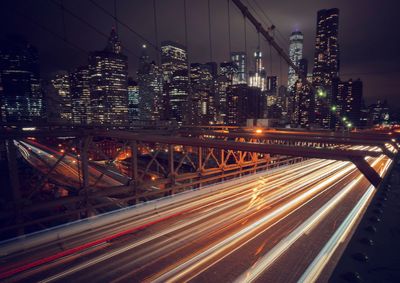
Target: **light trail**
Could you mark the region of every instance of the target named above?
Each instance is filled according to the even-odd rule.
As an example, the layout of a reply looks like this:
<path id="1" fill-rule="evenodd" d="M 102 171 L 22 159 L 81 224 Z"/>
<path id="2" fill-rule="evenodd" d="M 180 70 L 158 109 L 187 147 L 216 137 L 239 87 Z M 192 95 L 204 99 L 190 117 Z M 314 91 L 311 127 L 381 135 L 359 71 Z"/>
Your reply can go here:
<path id="1" fill-rule="evenodd" d="M 333 182 L 356 167 L 352 165 L 338 173 L 337 174 L 325 181 L 314 187 L 275 210 L 248 226 L 241 230 L 237 233 L 225 239 L 217 244 L 180 265 L 165 273 L 158 277 L 157 275 L 150 281 L 159 282 L 175 282 L 183 279 L 181 278 L 219 254 L 222 254 L 231 248 L 235 246 L 236 248 L 240 247 L 239 242 L 250 236 L 250 234 L 266 225 L 270 224 L 269 222 L 275 218 L 283 215 L 294 209 L 307 200 L 324 187 Z"/>
<path id="2" fill-rule="evenodd" d="M 252 267 L 237 278 L 236 282 L 253 282 L 285 252 L 287 251 L 290 246 L 294 243 L 304 234 L 308 233 L 338 204 L 355 186 L 359 182 L 363 176 L 361 175 L 358 177 L 345 187 L 336 195 L 330 200 L 309 218 L 298 227 L 291 233 L 281 241 L 270 251 L 264 256 L 257 261 Z M 374 166 L 385 157 L 381 156 L 373 162 L 372 166 Z"/>
<path id="3" fill-rule="evenodd" d="M 376 191 L 376 188 L 371 184 L 368 189 L 336 231 L 319 253 L 300 278 L 298 282 L 311 282 L 316 281 L 340 244 L 344 242 L 351 232 L 358 219 L 363 216 L 363 212 L 370 202 L 372 198 Z M 384 174 L 392 162 L 392 160 L 387 161 L 384 166 L 380 173 L 380 177 Z"/>
<path id="4" fill-rule="evenodd" d="M 86 239 L 96 239 L 93 243 L 106 244 L 105 248 L 92 253 L 86 253 L 85 244 L 77 247 L 83 247 L 65 267 L 62 263 L 69 258 L 64 257 L 18 274 L 9 279 L 21 280 L 34 273 L 39 282 L 68 281 L 88 281 L 100 279 L 109 282 L 131 281 L 152 282 L 178 282 L 195 280 L 217 271 L 222 271 L 215 280 L 224 279 L 223 274 L 229 275 L 226 265 L 233 260 L 232 256 L 239 254 L 251 255 L 255 260 L 259 257 L 254 266 L 250 267 L 236 264 L 238 268 L 228 281 L 236 279 L 240 281 L 251 282 L 260 278 L 272 265 L 282 261 L 294 245 L 317 233 L 319 225 L 332 226 L 330 222 L 341 223 L 338 228 L 326 235 L 326 241 L 313 247 L 313 257 L 306 260 L 301 267 L 313 269 L 309 274 L 317 274 L 330 259 L 325 257 L 314 258 L 318 252 L 330 253 L 339 242 L 330 239 L 347 231 L 342 226 L 350 215 L 345 212 L 333 219 L 337 206 L 345 201 L 351 205 L 348 210 L 359 205 L 358 199 L 352 200 L 349 196 L 353 196 L 356 188 L 363 191 L 358 194 L 363 198 L 370 190 L 365 181 L 361 182 L 362 175 L 351 162 L 324 160 L 307 160 L 302 163 L 279 169 L 252 180 L 234 180 L 230 186 L 177 203 L 162 207 L 132 219 L 124 219 L 110 225 L 72 237 L 71 241 L 88 243 Z M 381 156 L 371 164 L 379 164 L 380 175 L 386 172 L 388 165 Z M 361 149 L 376 150 L 376 148 L 360 146 L 351 149 Z M 133 229 L 143 226 L 143 230 Z M 347 239 L 347 234 L 340 239 Z M 118 233 L 124 236 L 119 239 Z M 30 154 L 28 150 L 22 154 Z"/>

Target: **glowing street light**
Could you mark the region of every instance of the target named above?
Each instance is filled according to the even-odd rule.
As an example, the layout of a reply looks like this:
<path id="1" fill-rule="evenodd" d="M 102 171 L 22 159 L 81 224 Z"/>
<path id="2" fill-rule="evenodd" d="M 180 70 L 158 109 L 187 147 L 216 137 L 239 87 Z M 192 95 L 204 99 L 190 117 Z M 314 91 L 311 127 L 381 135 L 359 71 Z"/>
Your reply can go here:
<path id="1" fill-rule="evenodd" d="M 256 131 L 254 131 L 258 134 L 262 133 L 262 129 L 256 129 Z"/>
<path id="2" fill-rule="evenodd" d="M 343 117 L 342 120 L 343 121 L 347 121 L 347 117 Z"/>
<path id="3" fill-rule="evenodd" d="M 337 109 L 337 108 L 334 104 L 331 108 L 332 111 L 336 111 Z"/>
<path id="4" fill-rule="evenodd" d="M 352 127 L 352 123 L 348 122 L 350 123 L 347 123 L 348 128 L 349 127 Z"/>

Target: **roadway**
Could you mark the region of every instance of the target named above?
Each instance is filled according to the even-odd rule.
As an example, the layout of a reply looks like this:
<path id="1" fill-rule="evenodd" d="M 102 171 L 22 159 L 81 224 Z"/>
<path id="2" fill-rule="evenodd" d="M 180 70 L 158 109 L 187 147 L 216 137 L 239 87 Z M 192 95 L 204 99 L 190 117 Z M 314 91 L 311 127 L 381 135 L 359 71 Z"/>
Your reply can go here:
<path id="1" fill-rule="evenodd" d="M 60 243 L 49 243 L 36 249 L 1 258 L 0 278 L 6 278 L 13 281 L 72 282 L 180 282 L 184 281 L 203 282 L 253 282 L 289 282 L 306 281 L 328 275 L 338 257 L 343 246 L 375 190 L 351 162 L 311 159 L 299 164 L 277 170 L 242 184 L 233 181 L 231 186 L 212 194 L 171 205 L 161 210 L 79 234 Z M 383 155 L 369 161 L 382 176 L 385 172 L 391 161 Z"/>
<path id="2" fill-rule="evenodd" d="M 22 156 L 34 167 L 44 173 L 49 172 L 50 168 L 56 165 L 56 166 L 50 175 L 59 184 L 71 187 L 78 188 L 82 186 L 82 179 L 79 160 L 76 155 L 70 154 L 63 154 L 62 152 L 56 151 L 44 145 L 28 140 L 24 141 L 14 141 L 20 151 Z M 93 164 L 89 164 L 88 168 L 89 176 L 89 186 L 101 188 L 125 185 L 129 179 L 119 174 L 119 180 L 110 176 L 109 169 L 102 170 L 100 165 L 96 166 Z M 64 155 L 60 162 L 57 160 Z M 113 172 L 114 175 L 119 173 Z"/>

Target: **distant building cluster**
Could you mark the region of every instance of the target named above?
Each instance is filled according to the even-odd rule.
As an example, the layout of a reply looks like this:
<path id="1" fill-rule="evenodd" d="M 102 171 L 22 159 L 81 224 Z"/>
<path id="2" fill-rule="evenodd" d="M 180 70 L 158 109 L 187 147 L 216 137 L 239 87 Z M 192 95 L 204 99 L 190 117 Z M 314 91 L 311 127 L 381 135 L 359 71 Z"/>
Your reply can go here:
<path id="1" fill-rule="evenodd" d="M 1 42 L 0 53 L 0 116 L 2 122 L 31 122 L 40 121 L 59 122 L 80 125 L 98 125 L 125 126 L 140 121 L 167 121 L 182 125 L 208 125 L 212 124 L 245 125 L 248 119 L 269 119 L 279 126 L 286 126 L 307 128 L 344 129 L 387 123 L 389 119 L 387 102 L 379 102 L 366 108 L 363 99 L 363 85 L 360 79 L 343 81 L 339 76 L 340 62 L 338 36 L 339 9 L 318 10 L 314 60 L 312 73 L 308 73 L 308 61 L 303 55 L 303 34 L 297 30 L 290 34 L 289 57 L 301 74 L 289 67 L 287 85 L 283 85 L 282 78 L 266 72 L 265 63 L 262 52 L 257 48 L 250 59 L 243 51 L 232 52 L 227 62 L 188 63 L 187 47 L 175 42 L 165 41 L 161 43 L 159 64 L 149 58 L 146 45 L 143 45 L 135 80 L 128 76 L 128 57 L 124 54 L 116 30 L 112 30 L 105 49 L 89 53 L 88 64 L 69 72 L 59 72 L 50 80 L 42 81 L 39 72 L 39 62 L 37 50 L 21 38 L 9 37 Z"/>

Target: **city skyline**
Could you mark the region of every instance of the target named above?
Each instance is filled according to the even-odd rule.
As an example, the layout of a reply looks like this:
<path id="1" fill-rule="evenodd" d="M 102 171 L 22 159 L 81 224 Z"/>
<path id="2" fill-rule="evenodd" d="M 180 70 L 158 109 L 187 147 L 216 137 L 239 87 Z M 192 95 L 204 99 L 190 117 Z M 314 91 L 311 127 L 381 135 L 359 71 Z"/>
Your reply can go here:
<path id="1" fill-rule="evenodd" d="M 277 28 L 276 37 L 287 53 L 289 48 L 286 44 L 290 34 L 293 30 L 301 30 L 304 35 L 304 56 L 309 60 L 311 69 L 315 32 L 315 15 L 318 9 L 336 7 L 341 11 L 339 32 L 341 51 L 341 75 L 344 79 L 361 78 L 364 82 L 364 95 L 368 103 L 374 102 L 377 98 L 388 99 L 392 104 L 399 101 L 396 91 L 398 82 L 391 80 L 396 74 L 396 52 L 393 44 L 380 45 L 383 39 L 391 43 L 390 30 L 394 28 L 389 24 L 380 27 L 375 20 L 372 27 L 366 17 L 374 12 L 374 5 L 367 5 L 360 16 L 356 20 L 351 16 L 357 6 L 353 3 L 345 4 L 332 1 L 321 3 L 317 1 L 306 1 L 299 10 L 294 8 L 301 4 L 283 2 L 282 4 L 270 3 L 260 5 L 262 11 L 255 6 L 258 12 L 258 16 L 267 22 L 262 12 L 266 12 Z M 6 14 L 2 18 L 7 24 L 2 25 L 1 33 L 2 37 L 7 33 L 21 33 L 39 49 L 42 77 L 49 77 L 51 73 L 57 70 L 71 70 L 86 63 L 87 57 L 83 52 L 72 48 L 34 24 L 24 29 L 27 23 L 33 23 L 20 15 Z M 206 3 L 188 3 L 189 62 L 210 62 L 207 28 L 200 30 L 200 26 L 207 27 L 206 21 L 207 11 Z M 158 45 L 166 39 L 184 43 L 183 9 L 178 1 L 157 1 Z M 211 12 L 213 61 L 220 62 L 229 60 L 229 53 L 227 41 L 227 17 L 226 4 L 211 0 Z M 118 2 L 117 10 L 119 18 L 154 43 L 154 25 L 152 17 L 145 18 L 134 9 L 129 9 L 130 5 L 140 5 L 142 10 L 151 15 L 152 3 L 138 1 L 134 3 Z M 5 7 L 13 11 L 17 10 L 20 14 L 29 11 L 29 17 L 44 25 L 52 23 L 53 32 L 63 34 L 60 8 L 50 1 L 40 5 L 40 11 L 33 2 L 23 3 L 25 7 L 21 10 L 21 2 L 17 1 Z M 68 40 L 87 51 L 96 50 L 104 40 L 104 38 L 65 12 L 66 33 Z M 106 34 L 115 23 L 115 21 L 89 2 L 64 2 L 65 8 L 84 18 L 98 29 Z M 135 36 L 119 23 L 118 32 L 122 41 L 135 55 L 127 53 L 130 77 L 136 73 L 143 40 Z M 243 51 L 243 22 L 237 9 L 231 5 L 231 19 L 232 51 Z M 248 58 L 257 48 L 257 34 L 251 26 L 247 25 L 247 44 Z M 281 76 L 278 57 L 273 56 L 272 65 L 273 75 L 287 79 L 287 66 L 285 63 Z M 382 7 L 388 13 L 384 22 L 389 23 L 393 18 L 390 13 L 394 11 L 395 1 L 388 1 Z M 112 13 L 114 7 L 107 1 L 101 1 L 97 3 Z M 270 59 L 264 62 L 267 75 L 271 75 Z M 261 41 L 261 51 L 268 55 L 268 49 L 264 41 Z M 149 56 L 157 62 L 157 55 L 153 51 Z M 166 14 L 175 16 L 173 21 L 168 21 Z M 368 37 L 367 28 L 377 36 Z M 351 32 L 346 28 L 351 22 L 352 27 Z M 359 46 L 368 46 L 368 50 Z M 383 49 L 378 53 L 378 47 Z M 64 56 L 57 56 L 60 52 Z M 194 14 L 193 9 L 199 13 Z M 381 41 L 377 43 L 377 38 Z"/>
<path id="2" fill-rule="evenodd" d="M 400 245 L 394 230 L 400 223 L 393 213 L 399 209 L 400 175 L 400 81 L 396 76 L 400 59 L 395 41 L 395 10 L 375 1 L 306 0 L 302 1 L 228 0 L 5 0 L 0 7 L 0 114 L 0 281 L 15 282 L 283 282 L 382 282 L 389 278 L 400 283 L 400 274 L 396 268 Z"/>

